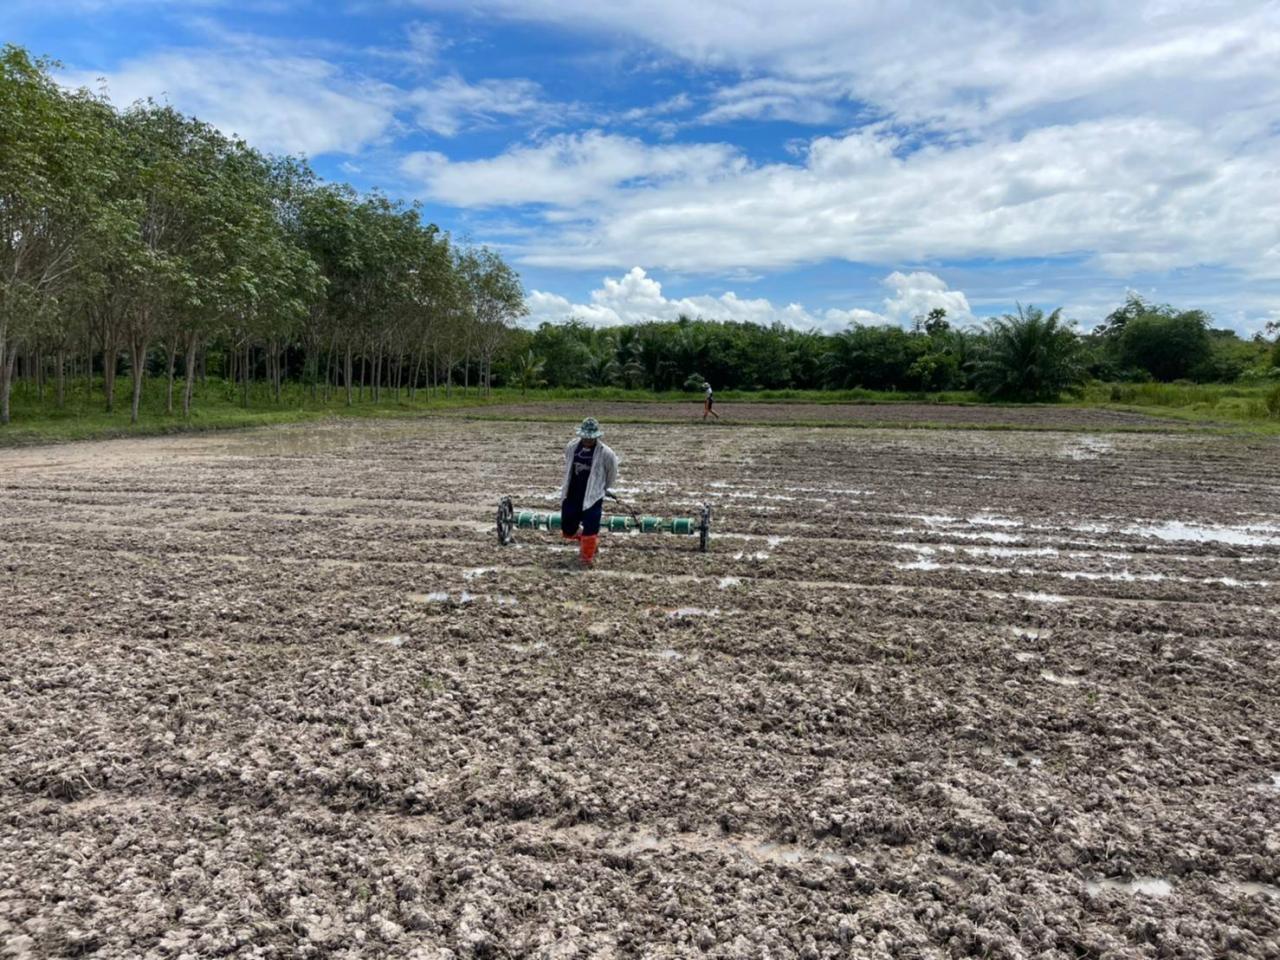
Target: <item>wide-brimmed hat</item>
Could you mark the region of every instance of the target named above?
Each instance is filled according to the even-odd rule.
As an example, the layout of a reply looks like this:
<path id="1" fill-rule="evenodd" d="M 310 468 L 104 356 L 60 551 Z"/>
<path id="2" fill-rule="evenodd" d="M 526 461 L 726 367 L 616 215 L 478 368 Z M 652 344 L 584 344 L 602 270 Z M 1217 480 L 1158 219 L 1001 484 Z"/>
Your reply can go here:
<path id="1" fill-rule="evenodd" d="M 604 434 L 597 420 L 593 417 L 589 417 L 584 420 L 577 430 L 577 436 L 584 439 L 597 439 Z"/>

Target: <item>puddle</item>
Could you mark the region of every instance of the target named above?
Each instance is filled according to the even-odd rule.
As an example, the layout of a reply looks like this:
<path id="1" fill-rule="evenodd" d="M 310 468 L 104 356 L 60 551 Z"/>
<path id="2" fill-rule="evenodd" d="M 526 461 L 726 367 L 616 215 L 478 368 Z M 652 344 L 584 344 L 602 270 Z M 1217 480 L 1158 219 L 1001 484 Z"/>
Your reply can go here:
<path id="1" fill-rule="evenodd" d="M 1100 580 L 1127 582 L 1160 582 L 1171 578 L 1164 574 L 1134 574 L 1127 570 L 1117 572 L 1109 571 L 1100 572 L 1086 571 L 1058 571 L 1057 575 L 1065 579 L 1074 580 Z"/>
<path id="2" fill-rule="evenodd" d="M 740 585 L 742 581 L 741 578 L 734 576 L 725 576 L 720 579 L 718 585 L 721 590 L 729 589 Z"/>
<path id="3" fill-rule="evenodd" d="M 1081 678 L 1070 676 L 1062 676 L 1049 671 L 1042 671 L 1040 677 L 1048 682 L 1063 686 L 1078 687 L 1083 682 Z"/>
<path id="4" fill-rule="evenodd" d="M 979 557 L 984 556 L 1003 558 L 1026 557 L 1030 556 L 1043 557 L 1054 557 L 1059 556 L 1060 552 L 1057 548 L 1051 547 L 1036 548 L 1028 547 L 963 547 L 963 551 L 966 555 Z"/>
<path id="5" fill-rule="evenodd" d="M 1142 894 L 1154 897 L 1162 897 L 1170 895 L 1173 891 L 1172 884 L 1164 878 L 1140 876 L 1127 881 L 1110 878 L 1097 878 L 1085 881 L 1085 889 L 1091 895 L 1097 895 L 1107 891 L 1116 891 L 1128 894 Z"/>
<path id="6" fill-rule="evenodd" d="M 1070 598 L 1060 595 L 1041 592 L 1025 592 L 1012 594 L 1016 598 L 1039 603 L 1057 604 L 1068 603 Z"/>
<path id="7" fill-rule="evenodd" d="M 1029 651 L 1018 651 L 1013 654 L 1015 660 L 1019 662 L 1026 663 L 1037 661 L 1041 659 L 1040 655 Z"/>
<path id="8" fill-rule="evenodd" d="M 968 518 L 967 522 L 972 525 L 983 526 L 1006 527 L 1019 527 L 1023 525 L 1022 521 L 997 515 L 982 514 Z"/>
<path id="9" fill-rule="evenodd" d="M 656 652 L 655 656 L 661 659 L 672 661 L 684 659 L 685 655 L 672 648 L 665 648 Z"/>
<path id="10" fill-rule="evenodd" d="M 876 491 L 869 489 L 838 488 L 796 487 L 788 486 L 785 490 L 792 493 L 808 493 L 847 496 L 869 496 Z"/>
<path id="11" fill-rule="evenodd" d="M 945 565 L 936 561 L 926 560 L 920 560 L 909 562 L 896 562 L 892 565 L 897 569 L 906 570 L 935 570 L 942 569 Z"/>
<path id="12" fill-rule="evenodd" d="M 946 531 L 946 535 L 957 539 L 1012 544 L 1021 542 L 1022 537 L 1018 535 L 997 531 L 970 532 L 962 531 Z"/>
<path id="13" fill-rule="evenodd" d="M 1082 461 L 1099 459 L 1102 455 L 1112 452 L 1113 446 L 1111 442 L 1101 437 L 1087 436 L 1079 439 L 1076 443 L 1068 443 L 1060 450 L 1063 455 L 1073 460 Z"/>
<path id="14" fill-rule="evenodd" d="M 767 537 L 766 538 L 766 544 L 772 548 L 776 548 L 784 542 L 788 542 L 791 538 L 782 536 L 772 535 Z"/>
<path id="15" fill-rule="evenodd" d="M 380 644 L 398 647 L 402 647 L 408 638 L 403 635 L 394 635 L 390 636 L 375 638 L 373 642 Z"/>
<path id="16" fill-rule="evenodd" d="M 751 553 L 740 551 L 735 553 L 733 559 L 738 560 L 748 559 L 746 560 L 763 561 L 769 559 L 770 554 L 764 551 L 758 551 Z"/>
<path id="17" fill-rule="evenodd" d="M 718 608 L 709 609 L 691 606 L 679 608 L 669 611 L 667 615 L 669 619 L 678 619 L 704 616 L 709 617 L 718 616 L 720 612 Z"/>
<path id="18" fill-rule="evenodd" d="M 1275 898 L 1280 898 L 1280 887 L 1270 884 L 1253 881 L 1228 881 L 1225 886 L 1230 890 L 1247 895 L 1260 895 Z"/>
<path id="19" fill-rule="evenodd" d="M 477 596 L 464 590 L 459 593 L 455 598 L 448 591 L 435 591 L 427 593 L 416 593 L 407 595 L 411 601 L 419 603 L 444 603 L 455 602 L 459 604 L 470 604 L 476 600 Z M 515 598 L 511 598 L 513 603 Z"/>
<path id="20" fill-rule="evenodd" d="M 903 543 L 894 545 L 897 549 L 904 550 L 924 556 L 930 556 L 935 555 L 939 549 L 932 546 L 914 543 Z M 948 552 L 955 552 L 953 549 Z"/>
<path id="21" fill-rule="evenodd" d="M 1172 582 L 1186 584 L 1221 585 L 1236 588 L 1265 588 L 1271 586 L 1271 582 L 1262 580 L 1242 580 L 1228 576 L 1207 578 L 1197 578 L 1156 573 L 1146 574 L 1135 574 L 1128 570 L 1119 571 L 1057 571 L 1057 576 L 1071 580 L 1081 580 L 1131 582 Z"/>
<path id="22" fill-rule="evenodd" d="M 1275 535 L 1280 531 L 1275 526 L 1265 525 L 1228 526 L 1195 524 L 1177 521 L 1169 521 L 1159 524 L 1135 524 L 1125 528 L 1124 533 L 1171 542 L 1187 542 L 1218 543 L 1242 546 L 1263 546 L 1280 545 L 1280 536 Z"/>
<path id="23" fill-rule="evenodd" d="M 465 570 L 462 577 L 466 580 L 472 580 L 490 573 L 496 572 L 497 568 L 491 567 L 479 567 Z"/>
<path id="24" fill-rule="evenodd" d="M 894 562 L 893 566 L 898 569 L 905 570 L 937 570 L 942 569 L 955 571 L 991 574 L 1011 574 L 1015 572 L 1012 568 L 1004 567 L 996 567 L 958 563 L 951 563 L 945 564 L 930 560 L 920 560 L 908 562 Z"/>

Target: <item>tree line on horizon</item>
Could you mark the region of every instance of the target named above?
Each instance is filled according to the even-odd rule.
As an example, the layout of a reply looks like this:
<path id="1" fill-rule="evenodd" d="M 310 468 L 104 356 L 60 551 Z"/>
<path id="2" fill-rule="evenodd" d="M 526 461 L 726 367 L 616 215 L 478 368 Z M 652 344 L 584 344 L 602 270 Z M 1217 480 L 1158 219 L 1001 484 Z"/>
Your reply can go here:
<path id="1" fill-rule="evenodd" d="M 1082 334 L 1056 310 L 1049 313 L 1031 305 L 981 326 L 955 327 L 941 307 L 915 318 L 910 328 L 888 325 L 855 325 L 836 334 L 689 317 L 596 329 L 573 319 L 514 332 L 504 379 L 518 386 L 647 388 L 654 391 L 699 390 L 708 382 L 716 389 L 854 389 L 913 392 L 972 391 L 990 399 L 1051 401 L 1091 380 L 1115 382 L 1185 381 L 1227 383 L 1244 378 L 1280 378 L 1280 346 L 1261 335 L 1245 340 L 1230 330 L 1214 329 L 1208 313 L 1151 303 L 1133 294 L 1094 331 Z"/>
<path id="2" fill-rule="evenodd" d="M 143 101 L 121 110 L 87 90 L 68 91 L 53 81 L 53 64 L 10 44 L 0 51 L 0 424 L 10 422 L 12 385 L 18 376 L 62 407 L 71 377 L 100 392 L 108 412 L 116 406 L 116 377 L 129 376 L 131 421 L 137 421 L 144 378 L 150 373 L 166 378 L 166 412 L 174 413 L 175 383 L 180 380 L 182 414 L 190 416 L 195 377 L 217 376 L 239 385 L 247 405 L 250 383 L 268 383 L 277 402 L 286 378 L 309 384 L 312 397 L 344 390 L 348 404 L 356 397 L 452 385 L 457 374 L 488 389 L 493 362 L 525 308 L 519 277 L 497 252 L 457 243 L 413 206 L 320 180 L 302 158 L 271 156 L 171 108 Z"/>

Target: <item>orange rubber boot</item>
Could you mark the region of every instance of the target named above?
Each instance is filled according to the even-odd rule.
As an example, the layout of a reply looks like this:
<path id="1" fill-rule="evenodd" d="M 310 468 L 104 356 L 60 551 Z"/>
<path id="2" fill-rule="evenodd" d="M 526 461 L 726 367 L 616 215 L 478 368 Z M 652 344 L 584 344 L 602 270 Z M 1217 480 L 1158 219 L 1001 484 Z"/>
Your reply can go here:
<path id="1" fill-rule="evenodd" d="M 590 567 L 593 563 L 597 548 L 598 542 L 598 535 L 582 535 L 580 539 L 580 562 L 585 567 Z"/>

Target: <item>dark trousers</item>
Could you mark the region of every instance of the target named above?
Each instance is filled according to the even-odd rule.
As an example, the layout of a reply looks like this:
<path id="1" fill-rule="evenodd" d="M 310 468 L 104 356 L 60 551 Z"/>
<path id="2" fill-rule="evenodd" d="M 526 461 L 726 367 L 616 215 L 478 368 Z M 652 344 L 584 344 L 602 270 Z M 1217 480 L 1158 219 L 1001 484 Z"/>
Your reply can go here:
<path id="1" fill-rule="evenodd" d="M 593 536 L 598 534 L 602 518 L 603 498 L 590 507 L 584 509 L 581 503 L 573 503 L 569 500 L 563 501 L 561 507 L 561 528 L 564 536 L 572 536 L 576 534 L 580 524 L 584 536 Z"/>

